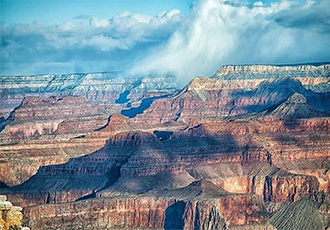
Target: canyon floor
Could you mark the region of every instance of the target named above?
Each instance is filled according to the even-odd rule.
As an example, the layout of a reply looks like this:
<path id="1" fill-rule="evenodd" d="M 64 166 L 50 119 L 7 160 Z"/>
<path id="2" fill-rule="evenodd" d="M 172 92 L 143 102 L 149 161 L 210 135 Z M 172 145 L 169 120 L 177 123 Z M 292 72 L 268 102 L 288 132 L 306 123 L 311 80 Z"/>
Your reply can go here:
<path id="1" fill-rule="evenodd" d="M 176 83 L 173 75 L 157 75 L 128 78 L 120 73 L 113 73 L 0 77 L 0 194 L 5 195 L 12 204 L 23 208 L 23 225 L 33 230 L 50 229 L 200 229 L 321 230 L 330 229 L 330 64 L 276 66 L 262 65 L 238 66 L 223 66 L 211 77 L 198 77 L 181 89 Z"/>

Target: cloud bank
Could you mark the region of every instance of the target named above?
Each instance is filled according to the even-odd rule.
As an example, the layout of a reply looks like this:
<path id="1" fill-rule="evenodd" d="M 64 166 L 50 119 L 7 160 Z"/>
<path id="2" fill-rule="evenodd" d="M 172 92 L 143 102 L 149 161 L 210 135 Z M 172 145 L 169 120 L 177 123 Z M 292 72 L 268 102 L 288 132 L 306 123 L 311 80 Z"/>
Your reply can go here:
<path id="1" fill-rule="evenodd" d="M 127 12 L 122 12 L 110 19 L 89 18 L 87 15 L 77 16 L 71 20 L 59 25 L 47 25 L 42 23 L 42 21 L 37 21 L 31 24 L 15 24 L 1 29 L 1 75 L 20 75 L 50 73 L 96 72 L 111 71 L 121 71 L 129 69 L 135 61 L 149 55 L 152 48 L 166 41 L 182 21 L 181 15 L 178 10 L 166 11 L 154 17 Z"/>
<path id="2" fill-rule="evenodd" d="M 183 15 L 177 10 L 163 12 L 154 17 L 127 12 L 123 12 L 110 19 L 89 18 L 89 23 L 80 22 L 87 17 L 77 17 L 60 25 L 45 25 L 41 22 L 24 25 L 13 25 L 1 29 L 1 75 L 8 74 L 25 74 L 118 71 L 126 71 L 132 74 L 146 74 L 150 72 L 171 72 L 177 75 L 180 82 L 185 83 L 197 75 L 213 75 L 220 65 L 227 64 L 277 64 L 330 61 L 330 0 L 307 1 L 301 3 L 285 1 L 263 5 L 260 1 L 253 4 L 244 4 L 233 1 L 207 0 L 201 0 L 194 5 L 189 15 Z"/>

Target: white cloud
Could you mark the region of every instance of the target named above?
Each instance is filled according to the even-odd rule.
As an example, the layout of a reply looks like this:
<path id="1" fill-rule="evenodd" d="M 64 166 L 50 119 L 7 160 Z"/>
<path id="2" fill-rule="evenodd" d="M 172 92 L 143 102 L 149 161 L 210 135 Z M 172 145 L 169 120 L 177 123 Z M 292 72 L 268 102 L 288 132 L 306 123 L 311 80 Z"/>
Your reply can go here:
<path id="1" fill-rule="evenodd" d="M 187 83 L 187 81 L 198 75 L 211 75 L 223 64 L 277 63 L 294 63 L 330 60 L 330 48 L 328 44 L 330 40 L 330 31 L 325 31 L 325 27 L 329 28 L 330 13 L 324 10 L 330 8 L 330 0 L 320 1 L 311 4 L 310 2 L 302 3 L 284 1 L 265 5 L 258 3 L 250 5 L 236 4 L 219 0 L 202 0 L 183 22 L 180 28 L 176 30 L 167 44 L 159 46 L 158 50 L 152 55 L 136 65 L 132 72 L 170 71 L 176 74 L 182 83 Z M 317 18 L 316 12 L 322 13 Z M 316 29 L 323 27 L 323 31 Z"/>
<path id="2" fill-rule="evenodd" d="M 119 49 L 128 50 L 132 44 L 130 40 L 126 40 L 126 43 L 122 40 L 115 39 L 101 35 L 95 35 L 88 39 L 82 41 L 80 45 L 81 45 L 81 47 L 87 46 L 103 51 L 107 51 L 115 49 Z"/>
<path id="3" fill-rule="evenodd" d="M 194 5 L 189 15 L 182 15 L 179 10 L 164 11 L 154 17 L 123 11 L 109 20 L 86 16 L 78 17 L 85 19 L 90 18 L 90 23 L 83 22 L 77 18 L 59 25 L 46 25 L 41 22 L 23 25 L 19 24 L 1 28 L 1 74 L 28 74 L 127 70 L 134 74 L 160 71 L 164 72 L 169 71 L 178 75 L 180 82 L 185 83 L 197 75 L 211 75 L 223 64 L 278 63 L 297 63 L 330 60 L 330 0 L 305 1 L 301 3 L 288 1 L 266 4 L 259 2 L 249 5 L 236 2 L 217 0 L 202 0 Z"/>
<path id="4" fill-rule="evenodd" d="M 75 23 L 72 21 L 67 21 L 62 24 L 56 27 L 60 30 L 63 31 L 70 31 L 75 29 L 76 27 L 76 23 Z"/>
<path id="5" fill-rule="evenodd" d="M 173 9 L 175 10 L 168 11 L 164 11 L 158 14 L 157 17 L 159 18 L 166 19 L 170 19 L 174 17 L 180 17 L 181 12 L 179 10 Z"/>
<path id="6" fill-rule="evenodd" d="M 11 25 L 1 29 L 1 74 L 12 75 L 50 73 L 104 71 L 125 70 L 132 65 L 133 61 L 149 54 L 154 46 L 167 40 L 171 35 L 180 22 L 179 17 L 179 11 L 174 11 L 161 17 L 157 16 L 153 17 L 124 11 L 110 19 L 90 18 L 89 24 L 77 19 L 81 18 L 86 19 L 88 15 L 76 17 L 72 20 L 59 25 L 46 25 L 39 21 L 31 24 L 21 24 Z"/>
<path id="7" fill-rule="evenodd" d="M 101 19 L 95 18 L 91 18 L 90 21 L 90 25 L 94 27 L 105 27 L 109 25 L 110 23 L 108 19 Z"/>

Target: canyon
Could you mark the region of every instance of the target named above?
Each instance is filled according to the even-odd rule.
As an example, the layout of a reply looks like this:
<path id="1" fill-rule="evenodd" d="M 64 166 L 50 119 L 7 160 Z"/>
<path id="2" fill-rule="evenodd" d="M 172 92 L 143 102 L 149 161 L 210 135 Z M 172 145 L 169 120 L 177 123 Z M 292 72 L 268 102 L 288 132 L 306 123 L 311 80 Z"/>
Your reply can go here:
<path id="1" fill-rule="evenodd" d="M 151 74 L 147 76 L 129 76 L 120 72 L 112 72 L 108 73 L 92 73 L 49 75 L 17 76 L 0 76 L 0 112 L 5 116 L 9 115 L 10 111 L 19 106 L 24 98 L 30 96 L 40 97 L 61 96 L 82 96 L 91 102 L 106 103 L 111 104 L 127 102 L 133 102 L 145 96 L 149 97 L 154 96 L 164 95 L 172 93 L 178 89 L 174 76 L 170 74 L 163 75 Z"/>
<path id="2" fill-rule="evenodd" d="M 30 77 L 2 77 L 1 97 L 4 102 L 0 127 L 0 194 L 6 195 L 13 204 L 23 207 L 23 224 L 33 229 L 235 229 L 330 229 L 330 160 L 330 64 L 315 65 L 270 66 L 264 65 L 242 66 L 222 66 L 213 77 L 200 77 L 193 79 L 184 89 L 179 89 L 171 75 L 140 78 L 125 78 L 111 74 L 49 75 Z"/>

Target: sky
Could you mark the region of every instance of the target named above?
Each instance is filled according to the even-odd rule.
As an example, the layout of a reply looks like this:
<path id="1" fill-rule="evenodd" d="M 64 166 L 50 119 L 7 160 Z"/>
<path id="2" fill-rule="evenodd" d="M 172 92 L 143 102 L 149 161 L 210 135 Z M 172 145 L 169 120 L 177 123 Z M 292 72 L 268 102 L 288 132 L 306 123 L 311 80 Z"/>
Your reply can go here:
<path id="1" fill-rule="evenodd" d="M 91 17 L 106 18 L 110 18 L 122 11 L 128 11 L 153 16 L 163 11 L 175 9 L 179 9 L 183 13 L 187 14 L 191 5 L 194 0 L 0 0 L 2 8 L 1 11 L 1 21 L 3 21 L 7 24 L 12 23 L 32 23 L 38 20 L 48 24 L 59 24 L 77 17 L 87 18 Z"/>
<path id="2" fill-rule="evenodd" d="M 185 83 L 196 76 L 212 76 L 221 65 L 230 64 L 288 64 L 312 62 L 330 62 L 330 0 L 273 1 L 211 0 L 69 0 L 0 0 L 1 11 L 0 18 L 0 75 L 26 75 L 95 72 L 123 71 L 129 75 L 170 72 L 176 75 L 179 82 Z"/>

